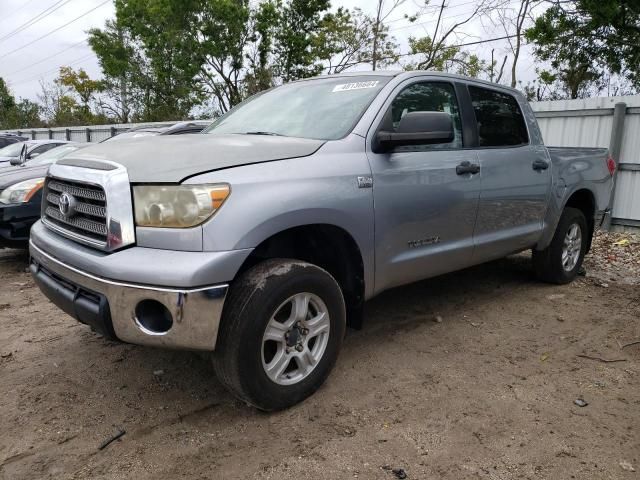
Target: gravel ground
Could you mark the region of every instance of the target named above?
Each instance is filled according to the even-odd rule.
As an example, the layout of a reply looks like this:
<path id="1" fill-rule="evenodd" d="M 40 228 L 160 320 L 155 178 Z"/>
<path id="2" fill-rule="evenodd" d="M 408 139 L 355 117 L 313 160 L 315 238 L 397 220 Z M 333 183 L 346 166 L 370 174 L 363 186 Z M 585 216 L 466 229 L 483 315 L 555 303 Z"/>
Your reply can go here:
<path id="1" fill-rule="evenodd" d="M 367 305 L 364 329 L 348 333 L 337 367 L 324 387 L 302 404 L 279 414 L 262 414 L 235 401 L 216 381 L 204 356 L 106 342 L 49 304 L 25 272 L 26 254 L 13 250 L 0 251 L 0 428 L 0 478 L 111 479 L 127 478 L 392 479 L 402 477 L 401 468 L 409 479 L 638 479 L 640 462 L 640 344 L 622 346 L 640 339 L 640 237 L 628 234 L 599 235 L 586 262 L 586 276 L 567 286 L 544 285 L 532 279 L 529 255 L 520 255 L 386 292 Z M 122 429 L 127 433 L 101 450 L 101 444 Z"/>

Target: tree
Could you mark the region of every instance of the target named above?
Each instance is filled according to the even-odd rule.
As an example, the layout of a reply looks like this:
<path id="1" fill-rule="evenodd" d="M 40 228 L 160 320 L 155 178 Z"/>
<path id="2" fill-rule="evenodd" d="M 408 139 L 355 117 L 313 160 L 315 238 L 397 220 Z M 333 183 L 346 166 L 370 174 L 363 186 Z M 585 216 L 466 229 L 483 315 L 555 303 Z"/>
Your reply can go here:
<path id="1" fill-rule="evenodd" d="M 266 35 L 271 35 L 272 63 L 272 71 L 279 81 L 285 82 L 318 75 L 323 70 L 318 57 L 318 52 L 314 45 L 314 34 L 321 29 L 323 18 L 322 13 L 327 11 L 330 6 L 329 0 L 290 0 L 286 3 L 281 0 L 269 0 L 262 8 L 270 9 L 275 21 L 270 32 L 265 32 Z"/>
<path id="2" fill-rule="evenodd" d="M 396 63 L 399 57 L 397 44 L 393 38 L 388 35 L 388 26 L 380 25 L 376 28 L 376 22 L 374 18 L 363 13 L 361 9 L 355 8 L 351 12 L 340 7 L 336 12 L 327 14 L 322 21 L 321 29 L 314 38 L 319 57 L 324 63 L 328 73 L 340 73 L 361 64 L 373 64 L 375 59 L 376 66 L 383 66 Z M 374 45 L 376 52 L 374 56 Z"/>
<path id="3" fill-rule="evenodd" d="M 386 0 L 377 0 L 376 5 L 376 14 L 372 29 L 372 54 L 371 58 L 372 70 L 376 70 L 380 61 L 384 61 L 385 57 L 380 52 L 385 50 L 380 48 L 384 43 L 388 41 L 388 28 L 384 23 L 393 12 L 407 0 L 392 0 L 391 6 L 387 9 L 385 9 Z"/>
<path id="4" fill-rule="evenodd" d="M 481 74 L 489 73 L 493 67 L 493 63 L 489 66 L 484 60 L 480 60 L 478 56 L 469 53 L 450 43 L 460 32 L 462 27 L 474 19 L 487 13 L 493 6 L 493 0 L 481 0 L 476 3 L 472 11 L 460 20 L 448 26 L 444 25 L 444 13 L 447 7 L 446 0 L 442 0 L 437 12 L 437 20 L 432 33 L 419 38 L 413 37 L 409 38 L 410 55 L 414 55 L 419 59 L 405 65 L 405 69 L 410 70 L 418 69 L 425 70 L 451 71 L 470 76 L 477 77 Z"/>
<path id="5" fill-rule="evenodd" d="M 494 24 L 498 23 L 506 38 L 513 60 L 511 67 L 511 87 L 515 88 L 518 83 L 517 78 L 517 66 L 520 56 L 523 40 L 525 25 L 530 24 L 533 20 L 531 10 L 542 0 L 518 0 L 514 9 L 512 1 L 500 4 L 495 10 L 497 17 L 497 21 L 492 20 Z M 506 62 L 506 56 L 503 62 L 503 67 Z"/>
<path id="6" fill-rule="evenodd" d="M 0 127 L 5 128 L 13 128 L 11 126 L 15 112 L 16 103 L 15 98 L 9 89 L 4 79 L 0 77 Z"/>
<path id="7" fill-rule="evenodd" d="M 0 129 L 5 129 L 32 128 L 41 126 L 42 122 L 39 116 L 39 108 L 37 104 L 27 99 L 21 99 L 17 101 L 9 89 L 5 81 L 0 76 Z"/>
<path id="8" fill-rule="evenodd" d="M 200 14 L 203 0 L 115 0 L 116 14 L 115 26 L 125 32 L 128 44 L 121 42 L 127 52 L 132 50 L 133 56 L 126 65 L 132 67 L 130 79 L 139 98 L 138 103 L 137 118 L 144 121 L 187 118 L 192 107 L 200 102 L 202 93 L 196 78 L 203 64 L 202 55 L 197 36 Z M 103 64 L 114 60 L 105 58 L 111 55 L 108 51 L 95 51 Z M 114 41 L 113 34 L 109 40 Z"/>
<path id="9" fill-rule="evenodd" d="M 116 22 L 108 19 L 104 29 L 91 29 L 88 33 L 88 42 L 97 56 L 103 73 L 102 90 L 106 95 L 106 99 L 102 97 L 98 99 L 98 103 L 103 112 L 114 117 L 121 123 L 126 123 L 130 121 L 133 110 L 131 94 L 143 82 L 139 81 L 142 76 L 139 66 L 140 60 L 128 31 Z"/>
<path id="10" fill-rule="evenodd" d="M 102 88 L 102 82 L 90 79 L 85 70 L 81 68 L 76 72 L 70 67 L 65 67 L 60 67 L 60 72 L 57 81 L 63 86 L 70 88 L 79 98 L 82 111 L 88 120 L 92 115 L 90 103 L 94 100 L 95 96 Z"/>
<path id="11" fill-rule="evenodd" d="M 59 126 L 78 125 L 84 123 L 83 121 L 78 119 L 78 114 L 79 106 L 71 94 L 69 88 L 64 86 L 59 82 L 55 81 L 47 83 L 41 80 L 40 84 L 41 88 L 41 93 L 37 96 L 41 106 L 41 111 L 48 126 Z"/>
<path id="12" fill-rule="evenodd" d="M 551 62 L 553 68 L 562 71 L 572 96 L 578 95 L 585 84 L 593 83 L 595 79 L 605 77 L 608 72 L 626 77 L 636 88 L 640 87 L 640 1 L 604 0 L 554 0 L 551 6 L 535 22 L 532 28 L 526 30 L 526 39 L 534 44 L 534 54 L 541 60 Z"/>
<path id="13" fill-rule="evenodd" d="M 200 41 L 198 46 L 201 50 L 204 62 L 200 71 L 200 77 L 207 91 L 215 96 L 220 114 L 225 112 L 244 98 L 243 83 L 243 77 L 245 73 L 245 52 L 253 35 L 252 26 L 254 22 L 248 0 L 210 0 L 204 3 L 199 26 Z"/>

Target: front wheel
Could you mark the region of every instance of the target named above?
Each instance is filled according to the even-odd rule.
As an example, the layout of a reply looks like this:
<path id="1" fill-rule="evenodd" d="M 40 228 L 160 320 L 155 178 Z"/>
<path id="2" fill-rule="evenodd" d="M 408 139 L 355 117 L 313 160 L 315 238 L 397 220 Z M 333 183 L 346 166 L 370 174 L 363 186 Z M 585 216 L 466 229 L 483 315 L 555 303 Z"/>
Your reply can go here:
<path id="1" fill-rule="evenodd" d="M 579 271 L 586 253 L 590 233 L 584 214 L 580 210 L 566 206 L 562 214 L 550 245 L 545 249 L 540 251 L 534 250 L 532 259 L 536 276 L 543 281 L 559 284 L 565 284 L 570 282 L 575 278 Z"/>
<path id="2" fill-rule="evenodd" d="M 262 410 L 270 411 L 283 409 L 302 401 L 321 386 L 335 364 L 346 328 L 345 305 L 340 287 L 329 273 L 315 265 L 294 260 L 273 259 L 265 261 L 248 270 L 235 281 L 226 302 L 213 361 L 217 375 L 223 384 L 240 399 Z"/>

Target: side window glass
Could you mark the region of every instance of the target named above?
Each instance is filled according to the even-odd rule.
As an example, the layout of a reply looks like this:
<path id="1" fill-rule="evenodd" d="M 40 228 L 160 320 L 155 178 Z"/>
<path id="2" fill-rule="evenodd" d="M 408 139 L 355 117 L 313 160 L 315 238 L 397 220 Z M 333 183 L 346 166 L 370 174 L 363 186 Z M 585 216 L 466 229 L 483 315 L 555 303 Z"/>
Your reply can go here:
<path id="1" fill-rule="evenodd" d="M 469 89 L 477 123 L 480 147 L 514 146 L 528 144 L 528 137 L 525 120 L 516 99 L 511 95 L 470 85 Z"/>
<path id="2" fill-rule="evenodd" d="M 36 153 L 40 154 L 45 153 L 45 152 L 58 146 L 57 144 L 46 144 L 35 148 L 31 153 Z"/>
<path id="3" fill-rule="evenodd" d="M 401 91 L 392 102 L 386 121 L 392 124 L 385 127 L 396 130 L 402 118 L 409 112 L 424 111 L 446 112 L 450 115 L 454 126 L 455 137 L 451 143 L 398 147 L 396 151 L 417 151 L 439 149 L 463 148 L 462 133 L 462 123 L 459 109 L 453 85 L 446 83 L 426 82 L 412 84 Z"/>

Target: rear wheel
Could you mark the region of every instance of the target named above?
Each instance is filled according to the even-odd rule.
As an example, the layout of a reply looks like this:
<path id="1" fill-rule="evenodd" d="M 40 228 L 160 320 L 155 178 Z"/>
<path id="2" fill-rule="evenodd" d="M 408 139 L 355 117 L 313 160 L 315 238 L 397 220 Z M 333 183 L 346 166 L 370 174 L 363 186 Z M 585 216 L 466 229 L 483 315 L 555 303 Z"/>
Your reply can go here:
<path id="1" fill-rule="evenodd" d="M 260 409 L 268 411 L 286 408 L 300 402 L 320 387 L 334 366 L 344 335 L 346 322 L 345 307 L 340 287 L 330 274 L 314 265 L 294 260 L 273 259 L 260 263 L 241 275 L 235 282 L 227 299 L 213 361 L 216 372 L 223 384 L 240 399 Z"/>
<path id="2" fill-rule="evenodd" d="M 542 251 L 533 250 L 533 264 L 536 275 L 541 280 L 552 283 L 563 284 L 571 282 L 579 272 L 587 249 L 590 232 L 583 213 L 578 209 L 567 207 L 563 212 L 550 245 Z"/>

